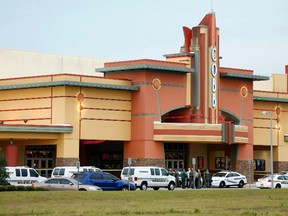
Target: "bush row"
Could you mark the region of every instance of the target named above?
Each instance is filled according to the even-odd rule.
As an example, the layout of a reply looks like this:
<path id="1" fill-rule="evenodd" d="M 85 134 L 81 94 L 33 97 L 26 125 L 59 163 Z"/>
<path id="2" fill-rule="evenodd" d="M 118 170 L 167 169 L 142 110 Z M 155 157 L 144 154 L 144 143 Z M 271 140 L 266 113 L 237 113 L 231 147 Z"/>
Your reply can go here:
<path id="1" fill-rule="evenodd" d="M 6 186 L 0 186 L 0 192 L 11 191 L 47 191 L 48 189 L 43 188 L 39 187 L 25 186 L 18 186 L 12 185 L 8 185 Z"/>

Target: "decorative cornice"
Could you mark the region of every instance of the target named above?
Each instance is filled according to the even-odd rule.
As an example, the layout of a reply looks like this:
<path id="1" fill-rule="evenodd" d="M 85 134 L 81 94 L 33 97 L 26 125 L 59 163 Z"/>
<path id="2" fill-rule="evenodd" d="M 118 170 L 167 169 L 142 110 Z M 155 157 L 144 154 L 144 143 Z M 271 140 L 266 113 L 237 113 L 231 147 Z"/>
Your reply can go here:
<path id="1" fill-rule="evenodd" d="M 167 66 L 161 65 L 143 64 L 137 64 L 135 65 L 131 65 L 114 67 L 100 68 L 94 69 L 97 71 L 95 72 L 111 73 L 115 73 L 124 71 L 151 70 L 156 70 L 164 72 L 168 72 L 177 73 L 181 72 L 184 73 L 190 73 L 194 72 L 194 69 L 190 68 L 186 68 Z"/>
<path id="2" fill-rule="evenodd" d="M 270 78 L 269 76 L 255 75 L 244 74 L 234 73 L 220 72 L 220 77 L 226 78 L 237 79 L 246 79 L 254 81 L 262 81 L 269 80 Z"/>
<path id="3" fill-rule="evenodd" d="M 255 96 L 254 95 L 253 100 L 257 101 L 261 101 L 276 102 L 281 102 L 288 103 L 288 98 L 277 98 L 263 97 Z"/>
<path id="4" fill-rule="evenodd" d="M 139 90 L 139 86 L 134 86 L 114 85 L 109 84 L 95 83 L 81 82 L 73 81 L 69 81 L 63 80 L 65 81 L 54 81 L 48 82 L 30 83 L 24 84 L 10 85 L 0 86 L 0 90 L 15 90 L 20 89 L 37 88 L 48 87 L 67 86 L 81 87 L 94 88 L 98 88 L 113 89 L 122 90 L 133 91 L 137 91 Z"/>
<path id="5" fill-rule="evenodd" d="M 73 126 L 69 125 L 7 125 L 4 124 L 0 125 L 0 132 L 24 132 L 43 133 L 72 133 L 73 131 Z"/>

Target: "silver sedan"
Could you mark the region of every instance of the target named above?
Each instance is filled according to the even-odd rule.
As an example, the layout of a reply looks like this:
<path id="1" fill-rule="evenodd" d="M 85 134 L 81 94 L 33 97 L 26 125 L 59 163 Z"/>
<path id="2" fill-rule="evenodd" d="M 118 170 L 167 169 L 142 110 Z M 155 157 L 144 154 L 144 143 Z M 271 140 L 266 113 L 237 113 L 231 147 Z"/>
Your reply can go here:
<path id="1" fill-rule="evenodd" d="M 89 185 L 85 185 L 77 181 L 76 179 L 70 178 L 54 177 L 56 178 L 51 178 L 38 183 L 34 183 L 34 187 L 40 187 L 45 188 L 49 190 L 71 190 L 90 191 L 102 191 L 101 187 Z M 79 187 L 78 185 L 79 183 Z"/>

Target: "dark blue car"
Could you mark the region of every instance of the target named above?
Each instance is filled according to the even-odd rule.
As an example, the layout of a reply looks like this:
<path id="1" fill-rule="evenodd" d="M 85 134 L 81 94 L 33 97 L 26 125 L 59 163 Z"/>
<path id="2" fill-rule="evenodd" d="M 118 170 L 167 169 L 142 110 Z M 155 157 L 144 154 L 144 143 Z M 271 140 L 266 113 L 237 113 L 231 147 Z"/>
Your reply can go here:
<path id="1" fill-rule="evenodd" d="M 92 185 L 101 187 L 103 191 L 112 190 L 123 190 L 121 191 L 129 190 L 129 186 L 131 191 L 132 190 L 136 190 L 135 184 L 126 180 L 122 180 L 111 174 L 107 172 L 80 172 L 78 176 L 76 173 L 73 177 L 80 181 L 82 183 L 88 185 Z"/>

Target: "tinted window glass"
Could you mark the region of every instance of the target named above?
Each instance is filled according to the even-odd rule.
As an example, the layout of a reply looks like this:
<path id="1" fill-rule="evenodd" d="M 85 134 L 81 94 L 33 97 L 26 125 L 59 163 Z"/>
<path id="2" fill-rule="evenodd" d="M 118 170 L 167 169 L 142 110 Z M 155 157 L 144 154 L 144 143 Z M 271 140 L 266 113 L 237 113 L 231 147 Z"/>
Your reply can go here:
<path id="1" fill-rule="evenodd" d="M 168 176 L 168 172 L 164 169 L 161 169 L 162 176 Z"/>
<path id="2" fill-rule="evenodd" d="M 57 167 L 55 170 L 54 168 L 53 175 L 59 175 L 59 169 Z"/>
<path id="3" fill-rule="evenodd" d="M 106 173 L 103 173 L 103 179 L 106 180 L 113 180 L 114 179 L 113 176 Z"/>
<path id="4" fill-rule="evenodd" d="M 31 169 L 29 169 L 30 175 L 32 177 L 38 177 L 39 176 L 37 172 L 35 170 Z"/>
<path id="5" fill-rule="evenodd" d="M 16 176 L 19 177 L 20 177 L 20 169 L 16 169 Z"/>
<path id="6" fill-rule="evenodd" d="M 70 184 L 71 182 L 67 179 L 61 179 L 60 182 L 60 184 Z"/>
<path id="7" fill-rule="evenodd" d="M 50 179 L 44 182 L 47 184 L 59 184 L 59 179 Z"/>
<path id="8" fill-rule="evenodd" d="M 160 170 L 159 169 L 155 169 L 155 172 L 158 177 L 160 174 Z"/>
<path id="9" fill-rule="evenodd" d="M 64 175 L 65 169 L 63 168 L 62 167 L 59 171 L 59 175 Z"/>
<path id="10" fill-rule="evenodd" d="M 122 174 L 124 175 L 128 175 L 129 169 L 129 168 L 124 168 Z M 134 170 L 135 172 L 134 168 L 130 168 L 130 174 L 130 175 L 134 175 Z M 98 169 L 98 171 L 99 171 L 99 170 Z"/>
<path id="11" fill-rule="evenodd" d="M 22 177 L 27 177 L 28 175 L 28 173 L 27 169 L 21 169 Z"/>
<path id="12" fill-rule="evenodd" d="M 154 169 L 153 168 L 149 169 L 151 170 L 151 175 L 155 175 Z"/>
<path id="13" fill-rule="evenodd" d="M 86 176 L 87 175 L 83 173 L 79 173 L 79 175 L 74 174 L 73 177 L 74 178 L 75 178 L 80 180 L 85 178 Z"/>
<path id="14" fill-rule="evenodd" d="M 94 172 L 96 173 L 92 173 L 90 176 L 90 179 L 97 179 L 100 180 L 98 179 L 103 179 L 102 175 L 100 173 Z"/>

